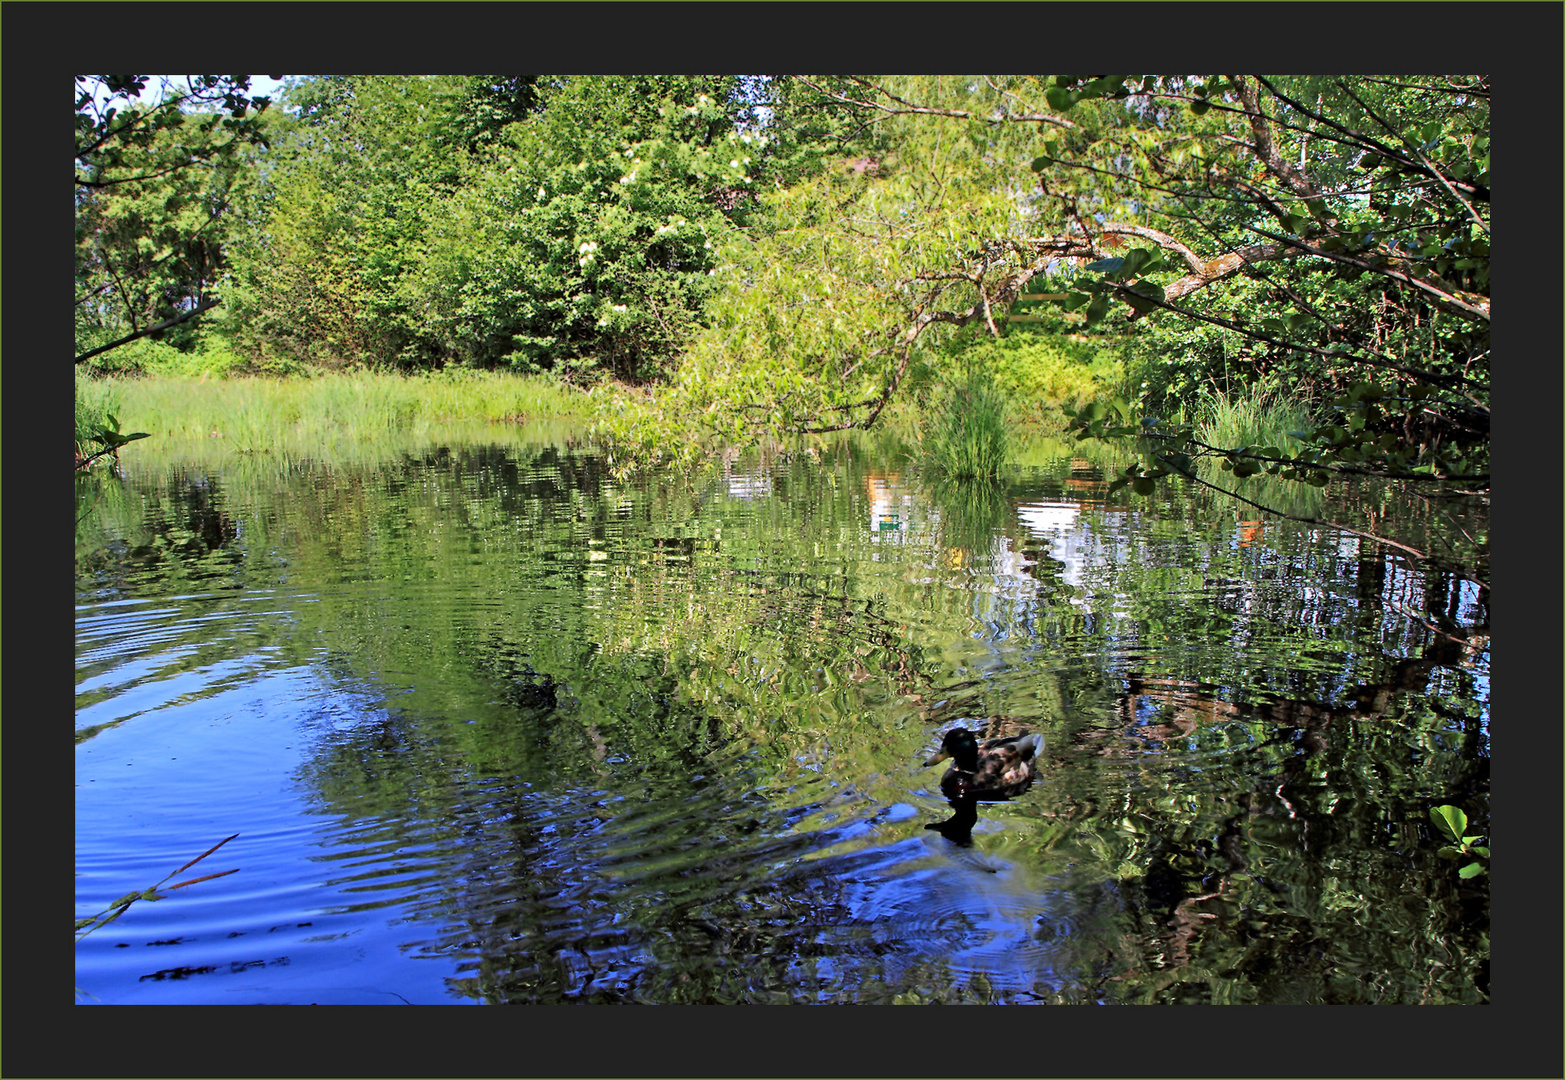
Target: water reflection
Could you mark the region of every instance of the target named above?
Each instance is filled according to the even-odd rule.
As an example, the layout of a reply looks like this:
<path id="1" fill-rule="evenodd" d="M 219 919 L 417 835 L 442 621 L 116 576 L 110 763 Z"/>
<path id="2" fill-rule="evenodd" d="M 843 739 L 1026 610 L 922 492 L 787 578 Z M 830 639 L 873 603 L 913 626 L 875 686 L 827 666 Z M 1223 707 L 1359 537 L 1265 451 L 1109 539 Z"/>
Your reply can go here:
<path id="1" fill-rule="evenodd" d="M 1195 493 L 1109 506 L 1097 467 L 1068 459 L 988 485 L 933 484 L 875 448 L 847 443 L 818 458 L 740 460 L 699 490 L 669 476 L 623 486 L 582 446 L 519 443 L 420 448 L 395 461 L 175 464 L 127 477 L 125 495 L 79 533 L 77 568 L 77 870 L 81 913 L 150 883 L 224 834 L 243 872 L 127 915 L 79 947 L 77 983 L 107 1001 L 719 1001 L 1472 1001 L 1486 993 L 1487 883 L 1457 880 L 1427 830 L 1427 806 L 1450 801 L 1488 828 L 1488 598 L 1466 584 L 1287 523 L 1258 530 Z M 987 740 L 1046 732 L 1049 753 L 1014 791 L 945 790 L 923 763 L 958 728 Z"/>

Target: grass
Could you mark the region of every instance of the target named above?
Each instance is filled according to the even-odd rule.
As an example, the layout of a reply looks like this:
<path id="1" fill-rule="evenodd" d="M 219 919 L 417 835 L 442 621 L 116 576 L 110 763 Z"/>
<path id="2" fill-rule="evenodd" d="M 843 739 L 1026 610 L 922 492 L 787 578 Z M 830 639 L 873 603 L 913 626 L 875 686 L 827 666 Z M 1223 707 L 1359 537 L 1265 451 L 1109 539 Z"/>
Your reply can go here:
<path id="1" fill-rule="evenodd" d="M 1196 424 L 1198 437 L 1207 444 L 1233 450 L 1245 446 L 1278 448 L 1285 455 L 1294 454 L 1305 445 L 1288 432 L 1311 430 L 1315 424 L 1304 405 L 1289 399 L 1274 385 L 1264 383 L 1241 395 L 1217 394 L 1202 411 L 1202 419 Z M 1221 470 L 1218 461 L 1207 459 L 1200 463 L 1200 478 L 1282 513 L 1305 517 L 1318 516 L 1326 498 L 1321 489 L 1261 473 L 1243 480 Z M 1253 513 L 1255 508 L 1239 503 L 1239 513 Z"/>
<path id="2" fill-rule="evenodd" d="M 93 436 L 109 415 L 121 413 L 123 407 L 119 388 L 113 384 L 87 378 L 78 373 L 75 379 L 75 448 L 79 454 L 90 453 L 99 448 L 99 444 L 93 442 Z"/>
<path id="3" fill-rule="evenodd" d="M 954 479 L 995 476 L 1006 457 L 1008 439 L 1005 396 L 982 367 L 972 367 L 962 382 L 948 387 L 937 408 L 932 431 L 924 440 L 924 450 L 931 462 L 946 476 Z"/>
<path id="4" fill-rule="evenodd" d="M 1292 454 L 1304 444 L 1291 437 L 1288 432 L 1310 430 L 1315 425 L 1306 408 L 1295 401 L 1286 400 L 1274 386 L 1263 384 L 1242 396 L 1220 393 L 1211 400 L 1197 426 L 1200 438 L 1211 445 L 1232 449 L 1248 445 L 1276 447 Z"/>
<path id="5" fill-rule="evenodd" d="M 167 443 L 216 442 L 239 451 L 265 451 L 284 446 L 328 446 L 344 440 L 380 439 L 393 432 L 413 432 L 457 421 L 590 420 L 597 404 L 591 394 L 566 387 L 548 378 L 461 371 L 413 376 L 359 372 L 304 378 L 212 378 L 162 374 L 126 379 L 112 377 L 88 382 L 90 400 L 115 401 L 126 424 Z M 78 379 L 78 416 L 84 391 Z"/>

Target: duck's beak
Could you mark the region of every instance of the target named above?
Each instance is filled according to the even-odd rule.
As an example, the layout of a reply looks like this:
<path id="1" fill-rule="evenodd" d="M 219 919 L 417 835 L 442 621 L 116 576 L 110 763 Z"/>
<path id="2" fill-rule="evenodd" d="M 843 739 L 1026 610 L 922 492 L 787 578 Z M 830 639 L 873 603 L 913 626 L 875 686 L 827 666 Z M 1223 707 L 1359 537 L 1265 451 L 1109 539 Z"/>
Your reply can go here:
<path id="1" fill-rule="evenodd" d="M 950 758 L 950 753 L 943 748 L 924 763 L 924 767 L 929 767 L 937 764 Z"/>

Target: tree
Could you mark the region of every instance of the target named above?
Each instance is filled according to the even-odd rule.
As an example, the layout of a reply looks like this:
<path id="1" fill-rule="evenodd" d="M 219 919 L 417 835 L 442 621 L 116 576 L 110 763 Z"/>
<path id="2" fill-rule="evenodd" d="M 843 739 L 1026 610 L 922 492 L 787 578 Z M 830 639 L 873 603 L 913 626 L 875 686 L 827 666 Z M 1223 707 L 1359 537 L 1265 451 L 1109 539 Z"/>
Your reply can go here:
<path id="1" fill-rule="evenodd" d="M 150 93 L 151 76 L 77 76 L 75 155 L 76 248 L 76 319 L 78 363 L 130 341 L 185 325 L 220 302 L 213 289 L 223 267 L 222 222 L 243 150 L 266 143 L 262 117 L 270 98 L 248 94 L 250 76 L 187 76 L 179 81 L 164 77 Z"/>
<path id="2" fill-rule="evenodd" d="M 767 141 L 744 127 L 762 92 L 734 77 L 477 77 L 315 78 L 288 90 L 299 127 L 273 150 L 270 176 L 256 189 L 236 259 L 235 333 L 250 353 L 280 352 L 326 364 L 365 363 L 424 368 L 455 364 L 639 381 L 659 376 L 694 330 L 712 282 L 716 245 L 729 223 L 746 220 L 769 158 Z"/>
<path id="3" fill-rule="evenodd" d="M 1175 401 L 1143 400 L 1151 415 L 1138 419 L 1124 402 L 1085 409 L 1075 422 L 1082 434 L 1143 437 L 1147 450 L 1117 481 L 1142 491 L 1171 473 L 1209 484 L 1194 468 L 1200 457 L 1220 459 L 1238 478 L 1262 471 L 1316 485 L 1333 475 L 1372 475 L 1418 485 L 1433 495 L 1487 494 L 1488 372 L 1488 87 L 1486 78 L 1377 79 L 980 76 L 960 79 L 851 79 L 836 85 L 800 78 L 820 102 L 850 109 L 885 135 L 891 148 L 875 168 L 806 183 L 773 196 L 777 226 L 733 245 L 730 285 L 714 303 L 712 328 L 692 349 L 672 408 L 677 416 L 700 416 L 710 434 L 745 439 L 771 431 L 816 431 L 874 424 L 933 330 L 976 325 L 997 336 L 1001 319 L 1027 290 L 1052 296 L 1087 329 L 1102 327 L 1113 312 L 1154 340 L 1208 326 L 1247 343 L 1240 377 L 1282 370 L 1324 413 L 1305 450 L 1212 446 L 1155 415 Z M 1225 294 L 1243 291 L 1247 304 L 1216 315 Z M 1482 582 L 1487 571 L 1470 563 L 1464 570 Z M 1376 536 L 1421 557 L 1432 553 Z"/>

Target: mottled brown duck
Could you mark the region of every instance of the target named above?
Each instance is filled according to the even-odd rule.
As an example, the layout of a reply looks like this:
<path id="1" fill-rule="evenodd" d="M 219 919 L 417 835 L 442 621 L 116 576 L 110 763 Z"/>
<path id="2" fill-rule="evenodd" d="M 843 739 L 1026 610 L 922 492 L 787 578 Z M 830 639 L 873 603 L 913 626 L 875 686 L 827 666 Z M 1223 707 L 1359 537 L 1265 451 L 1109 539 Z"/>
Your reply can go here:
<path id="1" fill-rule="evenodd" d="M 952 763 L 941 780 L 941 792 L 954 801 L 968 799 L 995 801 L 1007 799 L 1026 790 L 1034 779 L 1037 761 L 1044 748 L 1043 735 L 1036 733 L 1017 735 L 980 744 L 973 730 L 958 727 L 944 735 L 941 750 L 924 763 L 928 767 L 949 759 Z"/>

